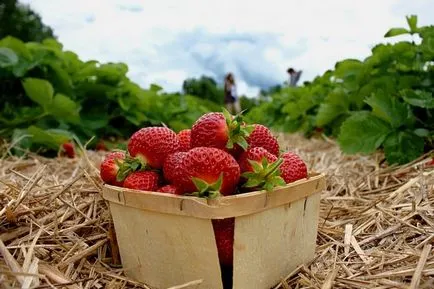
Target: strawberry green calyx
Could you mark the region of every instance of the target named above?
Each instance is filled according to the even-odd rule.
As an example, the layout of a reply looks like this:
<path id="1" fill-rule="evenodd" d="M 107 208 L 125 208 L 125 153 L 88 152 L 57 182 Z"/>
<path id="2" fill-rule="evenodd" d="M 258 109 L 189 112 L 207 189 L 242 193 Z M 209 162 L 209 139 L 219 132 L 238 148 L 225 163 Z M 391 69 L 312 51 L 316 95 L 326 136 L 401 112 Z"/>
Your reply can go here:
<path id="1" fill-rule="evenodd" d="M 283 162 L 283 158 L 280 158 L 276 161 L 270 164 L 264 156 L 261 163 L 252 160 L 248 160 L 252 167 L 253 171 L 249 171 L 242 174 L 243 177 L 247 179 L 247 182 L 242 186 L 248 188 L 253 188 L 264 189 L 267 191 L 272 191 L 275 187 L 279 186 L 283 186 L 286 184 L 284 180 L 280 175 L 280 171 L 279 168 Z"/>
<path id="2" fill-rule="evenodd" d="M 226 148 L 233 149 L 235 144 L 238 144 L 245 152 L 248 147 L 247 138 L 251 133 L 254 129 L 254 126 L 244 124 L 243 119 L 243 111 L 234 116 L 230 114 L 230 112 L 223 108 L 223 114 L 226 120 L 226 124 L 228 128 L 228 140 Z"/>
<path id="3" fill-rule="evenodd" d="M 215 183 L 209 184 L 201 179 L 193 177 L 192 178 L 193 183 L 194 183 L 198 190 L 198 191 L 191 193 L 190 195 L 198 197 L 210 199 L 214 199 L 221 196 L 220 190 L 222 185 L 223 179 L 223 174 L 220 174 L 219 178 Z"/>
<path id="4" fill-rule="evenodd" d="M 123 160 L 116 160 L 116 163 L 119 168 L 118 173 L 117 171 L 116 179 L 118 182 L 122 182 L 130 173 L 137 171 L 142 171 L 147 169 L 148 167 L 141 157 L 137 157 L 133 158 L 129 156 L 125 156 L 127 157 Z"/>

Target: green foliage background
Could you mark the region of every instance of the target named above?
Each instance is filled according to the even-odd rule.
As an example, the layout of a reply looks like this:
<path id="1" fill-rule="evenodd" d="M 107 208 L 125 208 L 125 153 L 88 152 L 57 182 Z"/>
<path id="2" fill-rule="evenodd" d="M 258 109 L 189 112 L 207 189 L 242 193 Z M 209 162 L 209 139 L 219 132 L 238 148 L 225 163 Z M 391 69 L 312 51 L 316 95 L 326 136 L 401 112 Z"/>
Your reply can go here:
<path id="1" fill-rule="evenodd" d="M 387 161 L 391 164 L 402 164 L 413 160 L 425 152 L 433 149 L 434 131 L 434 26 L 417 27 L 417 16 L 409 16 L 407 20 L 408 28 L 392 28 L 384 36 L 389 37 L 406 34 L 412 35 L 414 40 L 420 37 L 420 41 L 400 41 L 394 44 L 378 44 L 372 50 L 372 54 L 364 60 L 348 59 L 336 63 L 334 70 L 330 70 L 301 87 L 286 87 L 271 94 L 270 98 L 251 110 L 248 115 L 250 121 L 261 123 L 282 131 L 289 132 L 302 131 L 308 138 L 319 131 L 337 139 L 342 150 L 347 153 L 371 153 L 379 149 L 384 149 Z"/>
<path id="2" fill-rule="evenodd" d="M 206 112 L 220 110 L 220 106 L 214 102 L 189 95 L 167 94 L 161 92 L 161 87 L 153 85 L 147 89 L 143 89 L 129 79 L 126 75 L 128 68 L 124 63 L 108 63 L 102 64 L 96 61 L 82 62 L 76 54 L 70 51 L 64 51 L 62 45 L 54 39 L 46 39 L 42 43 L 32 42 L 25 43 L 18 39 L 8 36 L 0 41 L 0 101 L 2 105 L 0 111 L 0 136 L 15 141 L 26 134 L 31 134 L 34 138 L 26 138 L 19 142 L 22 147 L 36 149 L 42 145 L 55 150 L 66 140 L 76 136 L 83 142 L 93 137 L 107 137 L 128 138 L 138 127 L 164 124 L 178 131 L 188 127 L 201 115 Z"/>
<path id="3" fill-rule="evenodd" d="M 122 63 L 101 63 L 97 61 L 82 61 L 74 52 L 68 51 L 54 38 L 51 29 L 42 24 L 38 15 L 14 1 L 8 0 L 0 5 L 0 22 L 9 26 L 0 26 L 0 35 L 4 36 L 0 41 L 0 136 L 21 148 L 41 152 L 55 153 L 62 144 L 74 138 L 84 142 L 96 137 L 89 147 L 95 146 L 99 139 L 125 139 L 142 126 L 166 125 L 177 131 L 190 127 L 199 116 L 209 111 L 220 111 L 223 104 L 223 89 L 212 78 L 205 76 L 185 80 L 182 93 L 164 93 L 156 83 L 144 89 L 127 78 L 128 66 Z M 254 99 L 241 96 L 241 107 L 248 110 L 247 120 L 254 123 L 260 123 L 285 132 L 302 132 L 308 137 L 320 132 L 336 139 L 345 153 L 371 153 L 379 149 L 385 150 L 387 162 L 401 164 L 412 160 L 433 148 L 434 130 L 434 26 L 417 27 L 417 16 L 409 16 L 407 20 L 408 28 L 391 28 L 384 37 L 408 34 L 419 40 L 376 45 L 372 50 L 372 54 L 364 60 L 348 59 L 336 63 L 335 67 L 300 87 L 287 87 L 278 85 L 262 92 L 265 96 Z M 14 152 L 20 155 L 21 149 Z"/>
<path id="4" fill-rule="evenodd" d="M 43 24 L 39 15 L 30 9 L 28 5 L 21 4 L 16 0 L 2 0 L 0 3 L 0 39 L 1 39 L 7 36 L 12 36 L 20 39 L 25 42 L 30 41 L 35 41 L 39 42 L 47 38 L 55 38 L 55 37 L 51 28 Z"/>

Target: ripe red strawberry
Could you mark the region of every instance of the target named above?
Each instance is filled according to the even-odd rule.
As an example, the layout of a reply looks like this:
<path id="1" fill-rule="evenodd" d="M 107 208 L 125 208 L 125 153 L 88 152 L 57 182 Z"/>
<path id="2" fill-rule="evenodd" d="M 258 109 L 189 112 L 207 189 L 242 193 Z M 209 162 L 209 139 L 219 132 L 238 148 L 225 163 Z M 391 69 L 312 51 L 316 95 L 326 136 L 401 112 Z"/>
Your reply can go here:
<path id="1" fill-rule="evenodd" d="M 173 183 L 176 178 L 177 174 L 179 174 L 180 170 L 179 165 L 181 163 L 183 156 L 187 153 L 183 152 L 177 152 L 169 155 L 165 160 L 163 166 L 163 175 L 167 182 L 172 183 Z"/>
<path id="2" fill-rule="evenodd" d="M 157 190 L 157 192 L 161 192 L 166 193 L 177 195 L 182 195 L 182 191 L 177 187 L 173 185 L 169 184 L 161 187 Z"/>
<path id="3" fill-rule="evenodd" d="M 125 178 L 123 186 L 126 188 L 139 190 L 150 191 L 155 191 L 158 189 L 160 182 L 160 178 L 159 174 L 153 171 L 136 171 L 131 173 Z"/>
<path id="4" fill-rule="evenodd" d="M 242 126 L 242 120 L 241 115 L 233 116 L 228 112 L 225 109 L 223 113 L 217 112 L 213 112 L 202 115 L 193 125 L 191 131 L 191 147 L 214 147 L 229 152 L 234 149 L 237 144 L 245 150 L 247 149 L 247 144 L 246 139 L 253 128 L 253 127 L 245 125 Z"/>
<path id="5" fill-rule="evenodd" d="M 95 150 L 98 151 L 108 151 L 107 146 L 105 144 L 103 140 L 100 140 L 96 145 Z"/>
<path id="6" fill-rule="evenodd" d="M 213 219 L 212 222 L 218 253 L 219 260 L 221 264 L 229 266 L 233 264 L 233 252 L 234 236 L 234 232 L 235 218 L 229 218 L 225 219 Z"/>
<path id="7" fill-rule="evenodd" d="M 128 150 L 131 156 L 134 157 L 139 158 L 143 165 L 144 166 L 148 166 L 152 168 L 158 169 L 162 168 L 165 158 L 170 154 L 179 150 L 179 141 L 175 132 L 167 127 L 147 127 L 141 129 L 133 134 L 130 139 L 128 145 Z"/>
<path id="8" fill-rule="evenodd" d="M 279 156 L 279 145 L 277 140 L 278 139 L 273 136 L 271 132 L 268 128 L 264 126 L 259 124 L 255 124 L 252 132 L 247 139 L 247 141 L 249 145 L 249 147 L 262 147 L 264 148 L 272 154 L 276 156 Z"/>
<path id="9" fill-rule="evenodd" d="M 272 190 L 276 186 L 285 184 L 283 180 L 279 175 L 279 167 L 283 161 L 262 147 L 253 147 L 242 153 L 238 161 L 239 163 L 243 181 L 245 179 L 248 181 L 242 186 L 253 189 L 261 189 Z"/>
<path id="10" fill-rule="evenodd" d="M 209 147 L 195 147 L 185 153 L 179 166 L 179 172 L 173 182 L 173 184 L 183 189 L 184 193 L 194 193 L 201 197 L 215 197 L 220 193 L 223 195 L 229 195 L 234 193 L 238 184 L 240 173 L 240 168 L 236 160 L 228 153 L 220 149 Z"/>
<path id="11" fill-rule="evenodd" d="M 179 151 L 188 151 L 191 147 L 190 140 L 191 142 L 191 130 L 189 129 L 186 129 L 182 130 L 178 133 L 179 143 L 180 144 Z"/>
<path id="12" fill-rule="evenodd" d="M 302 179 L 307 177 L 307 167 L 303 160 L 296 154 L 291 152 L 286 152 L 281 155 L 283 162 L 281 166 L 280 165 L 281 176 L 284 180 L 286 184 L 297 180 Z"/>
<path id="13" fill-rule="evenodd" d="M 108 154 L 107 154 L 100 166 L 100 175 L 102 180 L 106 183 L 112 185 L 118 186 L 122 186 L 123 185 L 122 181 L 117 180 L 119 170 L 123 163 L 125 159 L 125 153 L 123 152 L 112 152 Z"/>
<path id="14" fill-rule="evenodd" d="M 73 142 L 67 142 L 62 144 L 62 149 L 68 158 L 74 158 L 75 156 L 75 147 Z"/>

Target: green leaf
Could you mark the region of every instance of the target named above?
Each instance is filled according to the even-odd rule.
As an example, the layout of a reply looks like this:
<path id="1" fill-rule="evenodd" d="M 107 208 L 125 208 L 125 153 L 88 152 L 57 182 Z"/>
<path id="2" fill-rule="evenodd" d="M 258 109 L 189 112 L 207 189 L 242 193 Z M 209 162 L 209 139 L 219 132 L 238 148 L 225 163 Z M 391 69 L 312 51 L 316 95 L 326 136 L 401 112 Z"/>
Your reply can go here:
<path id="1" fill-rule="evenodd" d="M 7 67 L 12 66 L 18 63 L 18 57 L 13 50 L 10 49 L 5 47 L 0 47 L 0 67 L 4 68 Z"/>
<path id="2" fill-rule="evenodd" d="M 282 112 L 287 114 L 288 115 L 287 119 L 293 121 L 291 120 L 295 120 L 300 117 L 303 113 L 298 104 L 299 103 L 291 102 L 287 102 L 282 109 Z"/>
<path id="3" fill-rule="evenodd" d="M 346 113 L 346 111 L 343 111 L 342 107 L 340 106 L 335 105 L 327 103 L 322 103 L 319 108 L 316 118 L 316 126 L 321 127 L 322 127 L 328 124 L 342 114 Z"/>
<path id="4" fill-rule="evenodd" d="M 101 109 L 101 106 L 98 112 L 92 109 L 93 110 L 88 111 L 85 113 L 81 112 L 81 122 L 82 126 L 88 128 L 92 130 L 97 130 L 103 128 L 109 124 L 109 120 L 110 116 L 108 114 L 107 109 Z"/>
<path id="5" fill-rule="evenodd" d="M 42 43 L 43 44 L 49 47 L 51 47 L 60 51 L 63 49 L 63 45 L 55 39 L 51 38 L 47 38 L 43 40 Z"/>
<path id="6" fill-rule="evenodd" d="M 33 143 L 44 145 L 52 149 L 56 150 L 60 147 L 59 146 L 66 142 L 70 140 L 70 135 L 67 133 L 62 133 L 58 130 L 57 132 L 45 130 L 35 126 L 31 126 L 28 128 L 28 132 L 31 136 L 32 134 L 32 139 Z"/>
<path id="7" fill-rule="evenodd" d="M 409 111 L 408 107 L 404 103 L 400 102 L 398 98 L 390 95 L 388 95 L 381 91 L 376 91 L 378 92 L 371 94 L 373 95 L 364 101 L 371 106 L 373 110 L 372 113 L 379 118 L 387 122 L 396 128 L 404 124 L 409 118 Z"/>
<path id="8" fill-rule="evenodd" d="M 417 21 L 418 19 L 416 15 L 412 15 L 410 16 L 406 16 L 406 19 L 409 26 L 410 30 L 412 33 L 417 32 Z"/>
<path id="9" fill-rule="evenodd" d="M 268 161 L 266 157 L 264 156 L 262 159 L 261 163 L 263 168 L 266 169 L 268 166 Z"/>
<path id="10" fill-rule="evenodd" d="M 345 120 L 342 124 L 338 138 L 338 142 L 343 152 L 348 153 L 372 153 L 379 148 L 392 128 L 385 122 L 377 117 L 366 111 L 361 111 L 355 113 Z"/>
<path id="11" fill-rule="evenodd" d="M 237 137 L 236 143 L 245 151 L 247 151 L 248 147 L 248 143 L 244 137 L 239 137 L 238 139 Z"/>
<path id="12" fill-rule="evenodd" d="M 254 172 L 259 172 L 263 170 L 263 168 L 260 163 L 259 163 L 256 161 L 249 159 L 247 159 L 247 160 L 251 166 Z"/>
<path id="13" fill-rule="evenodd" d="M 389 164 L 389 165 L 396 164 L 404 164 L 410 162 L 418 157 L 423 154 L 424 148 L 424 139 L 412 133 L 404 131 L 399 131 L 391 134 L 387 137 L 383 144 L 386 158 Z"/>
<path id="14" fill-rule="evenodd" d="M 229 139 L 227 143 L 226 148 L 231 149 L 233 149 L 234 145 L 233 140 L 231 139 Z"/>
<path id="15" fill-rule="evenodd" d="M 220 190 L 223 183 L 223 178 L 224 174 L 222 172 L 219 176 L 218 180 L 215 183 L 211 184 L 210 189 L 212 189 L 214 191 L 218 191 Z"/>
<path id="16" fill-rule="evenodd" d="M 434 98 L 432 94 L 432 92 L 423 91 L 419 90 L 412 90 L 408 89 L 402 91 L 401 94 L 404 100 L 411 105 L 424 108 L 434 108 Z"/>
<path id="17" fill-rule="evenodd" d="M 430 132 L 429 130 L 422 128 L 418 128 L 413 131 L 414 134 L 421 137 L 425 137 L 429 136 Z"/>
<path id="18" fill-rule="evenodd" d="M 27 95 L 30 99 L 44 107 L 49 106 L 52 101 L 54 92 L 51 84 L 47 81 L 42 79 L 34 78 L 26 78 L 21 82 Z"/>
<path id="19" fill-rule="evenodd" d="M 198 178 L 192 177 L 192 180 L 194 184 L 200 193 L 202 193 L 206 191 L 208 189 L 209 185 L 204 181 Z"/>
<path id="20" fill-rule="evenodd" d="M 157 92 L 163 89 L 162 87 L 156 84 L 152 83 L 151 82 L 149 90 L 150 89 L 152 91 Z"/>
<path id="21" fill-rule="evenodd" d="M 250 188 L 259 186 L 261 184 L 265 181 L 264 180 L 257 178 L 251 178 L 249 179 L 248 179 L 246 183 L 242 186 L 245 187 Z"/>
<path id="22" fill-rule="evenodd" d="M 66 94 L 72 94 L 73 92 L 73 85 L 69 75 L 67 71 L 60 66 L 62 65 L 60 65 L 54 61 L 48 61 L 46 64 L 48 65 L 49 71 L 49 77 L 50 81 L 55 89 L 56 87 L 56 92 L 58 92 Z"/>
<path id="23" fill-rule="evenodd" d="M 222 113 L 224 116 L 227 124 L 229 125 L 232 119 L 232 115 L 231 114 L 227 109 L 223 108 L 222 109 Z"/>
<path id="24" fill-rule="evenodd" d="M 198 178 L 192 177 L 192 180 L 196 187 L 198 191 L 191 193 L 191 195 L 199 197 L 203 197 L 212 199 L 221 196 L 220 189 L 223 182 L 223 173 L 221 173 L 218 180 L 214 183 L 213 184 L 209 184 L 206 182 Z"/>
<path id="25" fill-rule="evenodd" d="M 336 63 L 335 67 L 336 67 L 335 73 L 334 73 L 336 77 L 347 80 L 351 80 L 361 72 L 363 68 L 363 62 L 360 61 L 356 59 L 347 59 Z"/>
<path id="26" fill-rule="evenodd" d="M 272 178 L 272 184 L 275 186 L 285 186 L 286 184 L 286 183 L 282 177 L 280 176 L 276 176 Z"/>
<path id="27" fill-rule="evenodd" d="M 390 37 L 392 37 L 404 34 L 408 34 L 411 32 L 404 28 L 392 28 L 383 36 L 387 38 Z"/>
<path id="28" fill-rule="evenodd" d="M 21 156 L 25 153 L 22 149 L 26 150 L 30 148 L 32 143 L 31 138 L 28 134 L 28 131 L 24 129 L 14 129 L 13 133 L 12 134 L 12 139 L 11 143 L 14 144 L 13 149 L 15 155 Z"/>
<path id="29" fill-rule="evenodd" d="M 32 60 L 32 56 L 29 50 L 27 48 L 25 43 L 24 45 L 24 42 L 17 38 L 10 36 L 8 36 L 0 40 L 0 47 L 6 47 L 11 49 L 19 56 L 24 58 L 28 60 Z"/>
<path id="30" fill-rule="evenodd" d="M 68 97 L 59 93 L 55 95 L 55 96 L 52 102 L 47 107 L 47 111 L 52 115 L 59 119 L 64 120 L 71 123 L 79 123 L 80 119 L 77 104 L 72 100 Z"/>

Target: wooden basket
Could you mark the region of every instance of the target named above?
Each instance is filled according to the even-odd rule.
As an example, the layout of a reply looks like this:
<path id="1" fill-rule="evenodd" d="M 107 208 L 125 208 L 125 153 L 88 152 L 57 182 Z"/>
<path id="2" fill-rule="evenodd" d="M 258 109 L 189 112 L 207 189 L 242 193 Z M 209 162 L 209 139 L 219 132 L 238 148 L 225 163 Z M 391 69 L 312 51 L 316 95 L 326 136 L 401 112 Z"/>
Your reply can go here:
<path id="1" fill-rule="evenodd" d="M 323 174 L 312 174 L 306 179 L 300 180 L 270 192 L 260 191 L 224 197 L 214 200 L 152 192 L 146 192 L 105 185 L 103 192 L 104 199 L 108 200 L 113 219 L 123 267 L 128 276 L 155 288 L 164 289 L 202 279 L 200 285 L 182 288 L 223 289 L 221 272 L 211 219 L 235 218 L 232 289 L 268 289 L 277 284 L 288 274 L 298 266 L 313 259 L 316 245 L 320 197 L 320 192 L 325 189 L 325 178 Z"/>

